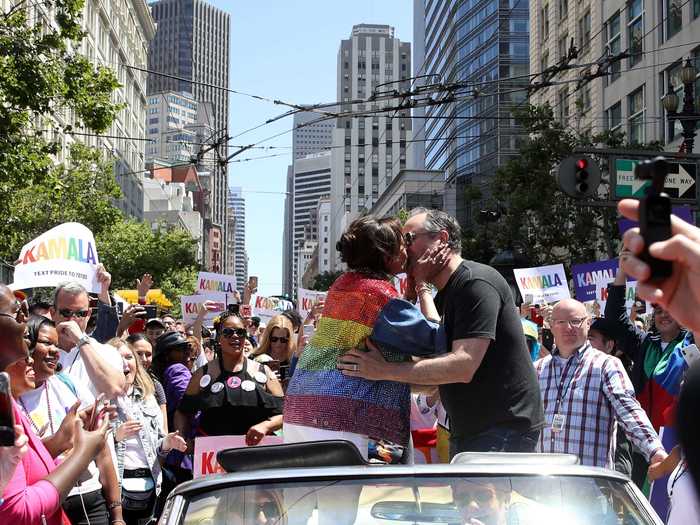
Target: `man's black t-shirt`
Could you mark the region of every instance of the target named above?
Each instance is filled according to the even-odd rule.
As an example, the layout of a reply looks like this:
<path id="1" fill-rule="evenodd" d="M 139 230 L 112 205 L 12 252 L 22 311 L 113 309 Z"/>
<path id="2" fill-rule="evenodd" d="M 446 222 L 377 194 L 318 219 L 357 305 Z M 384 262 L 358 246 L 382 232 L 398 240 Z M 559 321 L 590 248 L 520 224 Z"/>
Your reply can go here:
<path id="1" fill-rule="evenodd" d="M 492 267 L 471 261 L 463 261 L 434 299 L 446 331 L 449 350 L 455 340 L 473 338 L 491 339 L 491 343 L 471 382 L 446 384 L 440 387 L 441 399 L 449 417 L 451 435 L 460 438 L 467 438 L 496 426 L 505 426 L 521 432 L 540 429 L 544 426 L 543 407 L 537 377 L 527 347 L 520 319 L 513 300 L 511 291 L 505 279 Z"/>

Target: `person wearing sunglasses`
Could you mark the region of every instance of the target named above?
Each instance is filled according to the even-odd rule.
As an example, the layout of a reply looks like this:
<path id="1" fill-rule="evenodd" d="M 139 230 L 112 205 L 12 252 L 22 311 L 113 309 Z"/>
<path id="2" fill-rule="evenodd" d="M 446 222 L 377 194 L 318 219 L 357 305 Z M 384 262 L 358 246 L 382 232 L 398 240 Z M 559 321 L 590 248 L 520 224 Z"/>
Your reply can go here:
<path id="1" fill-rule="evenodd" d="M 15 525 L 32 525 L 38 523 L 49 525 L 61 525 L 67 521 L 60 504 L 85 470 L 92 459 L 104 447 L 108 424 L 106 420 L 97 431 L 85 431 L 80 423 L 75 423 L 73 438 L 74 453 L 58 466 L 27 418 L 20 409 L 19 404 L 12 400 L 12 408 L 15 424 L 16 441 L 13 447 L 0 447 L 0 523 L 11 523 Z M 6 285 L 0 284 L 0 371 L 18 362 L 24 373 L 22 384 L 32 379 L 28 371 L 28 346 L 25 338 L 26 326 L 15 296 Z"/>
<path id="2" fill-rule="evenodd" d="M 230 435 L 245 435 L 247 445 L 258 445 L 265 436 L 281 428 L 282 424 L 283 390 L 273 371 L 266 365 L 247 358 L 244 354 L 244 342 L 248 334 L 241 317 L 226 311 L 214 324 L 218 349 L 216 358 L 194 373 L 175 416 L 175 427 L 184 435 L 188 435 L 191 416 L 200 412 L 197 434 L 209 436 Z"/>
<path id="3" fill-rule="evenodd" d="M 259 346 L 251 352 L 251 358 L 260 363 L 272 363 L 269 365 L 278 372 L 279 379 L 283 381 L 287 379 L 285 372 L 288 368 L 291 357 L 296 354 L 297 346 L 297 338 L 295 337 L 293 323 L 286 315 L 281 314 L 274 317 L 269 321 L 261 338 Z"/>

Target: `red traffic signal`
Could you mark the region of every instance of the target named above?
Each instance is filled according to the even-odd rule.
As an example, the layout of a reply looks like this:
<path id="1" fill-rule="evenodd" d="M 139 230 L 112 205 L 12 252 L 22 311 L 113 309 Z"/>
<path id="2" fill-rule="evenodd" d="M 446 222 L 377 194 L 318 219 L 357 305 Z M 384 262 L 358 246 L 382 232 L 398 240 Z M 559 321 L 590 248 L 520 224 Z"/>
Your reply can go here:
<path id="1" fill-rule="evenodd" d="M 594 196 L 596 193 L 601 180 L 601 174 L 597 163 L 589 157 L 582 155 L 573 155 L 562 160 L 559 166 L 557 177 L 557 181 L 561 190 L 568 195 L 575 198 L 582 198 Z"/>

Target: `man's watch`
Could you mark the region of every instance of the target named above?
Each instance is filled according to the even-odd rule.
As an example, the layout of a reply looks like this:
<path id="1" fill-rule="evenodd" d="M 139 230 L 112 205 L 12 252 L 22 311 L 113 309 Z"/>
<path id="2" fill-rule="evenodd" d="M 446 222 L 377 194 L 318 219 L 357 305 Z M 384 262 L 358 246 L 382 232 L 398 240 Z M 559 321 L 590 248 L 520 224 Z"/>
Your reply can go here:
<path id="1" fill-rule="evenodd" d="M 79 349 L 84 345 L 86 344 L 90 344 L 91 343 L 89 334 L 83 334 L 79 339 L 76 345 Z"/>

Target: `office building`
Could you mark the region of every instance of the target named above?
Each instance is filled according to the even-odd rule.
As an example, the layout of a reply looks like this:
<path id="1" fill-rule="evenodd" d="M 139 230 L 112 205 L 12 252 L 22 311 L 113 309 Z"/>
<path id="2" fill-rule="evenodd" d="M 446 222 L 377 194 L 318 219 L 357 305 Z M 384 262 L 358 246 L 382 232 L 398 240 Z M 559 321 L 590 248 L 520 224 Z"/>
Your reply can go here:
<path id="1" fill-rule="evenodd" d="M 332 204 L 331 219 L 334 239 L 339 238 L 343 225 L 369 209 L 400 170 L 406 168 L 406 146 L 411 137 L 412 122 L 406 110 L 376 116 L 372 115 L 338 118 L 333 133 L 333 151 Z M 375 92 L 410 89 L 411 63 L 411 45 L 396 38 L 393 27 L 386 25 L 360 24 L 353 26 L 350 37 L 340 43 L 337 61 L 337 100 L 342 102 L 340 111 L 362 112 L 395 106 L 400 100 L 369 100 Z M 338 258 L 333 253 L 331 265 L 335 268 L 340 266 Z M 351 101 L 360 99 L 366 102 L 351 104 Z"/>
<path id="2" fill-rule="evenodd" d="M 397 216 L 400 210 L 410 210 L 417 207 L 422 207 L 436 209 L 445 209 L 444 194 L 445 188 L 444 173 L 424 170 L 408 170 L 401 170 L 370 210 L 371 214 L 378 217 Z"/>
<path id="3" fill-rule="evenodd" d="M 246 210 L 245 199 L 242 194 L 242 188 L 238 187 L 231 187 L 229 192 L 228 201 L 229 213 L 233 215 L 233 223 L 234 227 L 233 234 L 233 275 L 235 275 L 238 290 L 243 290 L 248 280 L 248 259 L 246 247 Z"/>
<path id="4" fill-rule="evenodd" d="M 293 225 L 294 217 L 293 210 L 294 166 L 290 164 L 287 168 L 285 198 L 284 210 L 283 243 L 282 293 L 291 297 L 293 294 L 293 250 L 294 246 L 293 239 Z"/>
<path id="5" fill-rule="evenodd" d="M 229 72 L 230 16 L 231 15 L 201 0 L 160 0 L 150 4 L 157 31 L 149 49 L 148 60 L 148 69 L 168 76 L 149 73 L 148 78 L 148 95 L 169 91 L 191 93 L 197 102 L 211 104 L 213 133 L 206 137 L 206 142 L 211 143 L 226 136 L 228 127 L 229 100 L 228 96 Z M 227 180 L 227 166 L 216 163 L 211 168 L 211 191 L 212 201 L 211 218 L 205 225 L 205 229 L 219 229 L 223 249 L 227 245 L 226 238 L 228 185 Z M 226 267 L 226 249 L 216 251 L 224 258 L 220 261 L 214 261 L 214 266 Z M 221 156 L 227 156 L 227 148 L 223 146 L 218 149 Z M 217 239 L 216 235 L 207 235 L 207 239 Z"/>
<path id="6" fill-rule="evenodd" d="M 329 196 L 331 191 L 331 162 L 332 156 L 330 152 L 312 154 L 302 159 L 297 159 L 294 164 L 293 197 L 293 206 L 292 251 L 293 255 L 292 266 L 292 276 L 291 283 L 299 284 L 301 277 L 299 262 L 299 255 L 300 251 L 308 252 L 308 245 L 304 245 L 306 241 L 316 241 L 317 234 L 307 229 L 314 226 L 312 219 L 316 216 L 320 198 Z M 296 297 L 296 290 L 291 290 L 292 295 Z"/>
<path id="7" fill-rule="evenodd" d="M 424 55 L 415 57 L 414 74 L 435 75 L 444 82 L 462 82 L 471 89 L 462 91 L 454 102 L 426 107 L 424 111 L 425 118 L 417 121 L 415 135 L 425 139 L 425 169 L 445 173 L 447 183 L 478 187 L 487 199 L 486 185 L 498 167 L 517 155 L 522 138 L 518 127 L 511 118 L 511 110 L 526 101 L 526 90 L 513 91 L 528 85 L 529 39 L 528 25 L 529 15 L 528 0 L 490 0 L 479 2 L 467 1 L 425 0 L 414 2 L 414 17 L 422 17 L 414 26 L 414 41 L 423 43 L 415 48 Z M 463 226 L 471 223 L 482 205 L 483 201 L 467 201 L 462 191 L 452 212 Z"/>
<path id="8" fill-rule="evenodd" d="M 293 159 L 295 160 L 313 154 L 329 151 L 332 145 L 333 135 L 333 130 L 336 125 L 335 119 L 324 119 L 324 115 L 320 113 L 310 112 L 295 113 L 293 119 Z M 334 108 L 325 108 L 324 111 L 332 111 Z"/>

